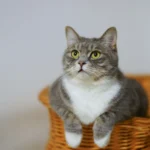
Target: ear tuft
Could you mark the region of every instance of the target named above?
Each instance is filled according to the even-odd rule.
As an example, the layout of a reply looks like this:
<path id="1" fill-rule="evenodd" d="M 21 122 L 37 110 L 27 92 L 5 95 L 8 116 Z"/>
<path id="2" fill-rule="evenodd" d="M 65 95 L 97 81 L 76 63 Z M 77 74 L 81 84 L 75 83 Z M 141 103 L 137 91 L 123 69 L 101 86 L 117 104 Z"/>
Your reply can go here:
<path id="1" fill-rule="evenodd" d="M 78 42 L 79 40 L 79 36 L 75 30 L 71 27 L 70 26 L 66 26 L 65 28 L 67 43 L 67 45 L 70 46 Z"/>

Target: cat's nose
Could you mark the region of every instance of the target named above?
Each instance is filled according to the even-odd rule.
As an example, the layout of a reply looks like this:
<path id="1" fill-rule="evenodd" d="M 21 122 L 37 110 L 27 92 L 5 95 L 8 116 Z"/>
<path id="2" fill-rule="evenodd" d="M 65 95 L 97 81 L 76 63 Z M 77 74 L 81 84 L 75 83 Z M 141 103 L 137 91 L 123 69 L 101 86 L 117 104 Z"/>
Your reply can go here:
<path id="1" fill-rule="evenodd" d="M 87 63 L 83 61 L 79 61 L 78 63 L 81 67 Z"/>

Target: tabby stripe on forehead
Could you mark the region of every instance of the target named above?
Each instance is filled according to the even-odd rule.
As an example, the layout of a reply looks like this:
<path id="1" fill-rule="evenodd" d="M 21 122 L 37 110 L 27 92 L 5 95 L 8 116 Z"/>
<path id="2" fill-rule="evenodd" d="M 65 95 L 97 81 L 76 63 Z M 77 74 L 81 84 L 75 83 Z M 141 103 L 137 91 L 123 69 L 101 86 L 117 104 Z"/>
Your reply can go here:
<path id="1" fill-rule="evenodd" d="M 78 50 L 79 48 L 79 44 L 75 44 L 75 49 Z"/>
<path id="2" fill-rule="evenodd" d="M 85 46 L 86 46 L 87 43 L 86 42 L 82 42 L 82 45 Z"/>
<path id="3" fill-rule="evenodd" d="M 98 49 L 96 45 L 93 45 L 93 49 L 91 50 L 94 50 L 99 49 L 99 47 Z"/>
<path id="4" fill-rule="evenodd" d="M 82 45 L 82 43 L 79 43 L 79 48 L 81 51 Z"/>
<path id="5" fill-rule="evenodd" d="M 93 44 L 89 44 L 88 49 L 89 50 L 91 51 L 93 48 Z"/>

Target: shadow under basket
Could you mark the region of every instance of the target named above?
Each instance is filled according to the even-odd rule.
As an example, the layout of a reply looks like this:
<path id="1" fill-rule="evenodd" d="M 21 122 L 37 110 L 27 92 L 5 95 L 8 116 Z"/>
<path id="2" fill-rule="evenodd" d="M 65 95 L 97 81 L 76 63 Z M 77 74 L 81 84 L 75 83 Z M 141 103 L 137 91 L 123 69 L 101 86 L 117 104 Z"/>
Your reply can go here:
<path id="1" fill-rule="evenodd" d="M 150 117 L 146 117 L 148 118 L 134 118 L 118 124 L 115 126 L 111 136 L 111 139 L 109 145 L 105 148 L 102 150 L 150 150 Z M 73 150 L 73 148 L 70 148 L 67 144 L 65 139 L 63 122 L 51 108 L 51 107 L 49 103 L 48 92 L 48 88 L 44 88 L 39 95 L 39 98 L 42 103 L 46 106 L 49 112 L 50 120 L 50 137 L 46 147 L 46 150 Z M 92 125 L 87 126 L 83 124 L 83 138 L 81 143 L 79 147 L 74 150 L 100 150 L 100 148 L 95 145 L 93 140 Z M 144 87 L 146 91 L 150 102 L 150 75 L 148 76 L 130 76 L 130 78 L 133 78 L 140 82 L 143 87 Z M 148 116 L 150 116 L 150 104 L 149 102 L 149 107 Z"/>

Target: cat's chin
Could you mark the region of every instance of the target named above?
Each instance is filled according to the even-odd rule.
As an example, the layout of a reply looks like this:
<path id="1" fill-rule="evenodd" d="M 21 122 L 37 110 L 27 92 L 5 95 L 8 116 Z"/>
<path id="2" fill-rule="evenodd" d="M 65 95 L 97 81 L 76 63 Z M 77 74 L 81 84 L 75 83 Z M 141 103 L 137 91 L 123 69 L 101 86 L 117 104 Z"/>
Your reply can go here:
<path id="1" fill-rule="evenodd" d="M 91 75 L 84 71 L 80 72 L 79 72 L 75 74 L 73 74 L 70 76 L 71 75 L 66 75 L 66 78 L 70 80 L 71 82 L 76 83 L 83 83 L 81 84 L 85 83 L 83 84 L 89 84 L 90 82 L 90 84 L 94 82 L 94 79 Z"/>
<path id="2" fill-rule="evenodd" d="M 82 72 L 78 72 L 77 76 L 76 74 L 76 79 L 81 80 L 85 80 L 83 81 L 88 80 L 91 78 L 88 73 L 87 73 L 83 71 Z"/>
<path id="3" fill-rule="evenodd" d="M 91 83 L 90 84 L 94 82 L 93 78 L 88 74 L 85 72 L 81 72 L 77 74 L 73 79 L 73 81 L 76 83 L 87 84 Z"/>

